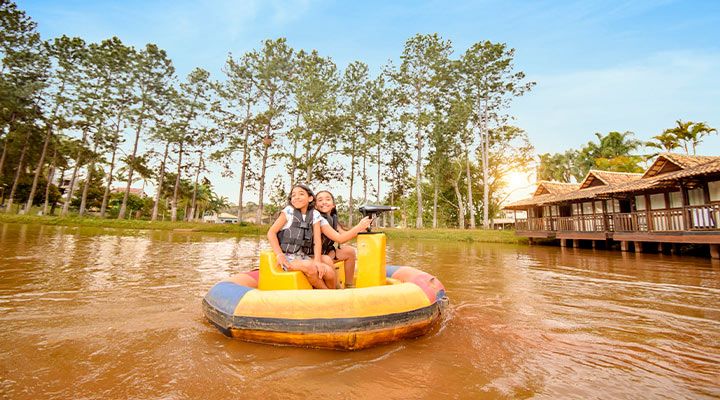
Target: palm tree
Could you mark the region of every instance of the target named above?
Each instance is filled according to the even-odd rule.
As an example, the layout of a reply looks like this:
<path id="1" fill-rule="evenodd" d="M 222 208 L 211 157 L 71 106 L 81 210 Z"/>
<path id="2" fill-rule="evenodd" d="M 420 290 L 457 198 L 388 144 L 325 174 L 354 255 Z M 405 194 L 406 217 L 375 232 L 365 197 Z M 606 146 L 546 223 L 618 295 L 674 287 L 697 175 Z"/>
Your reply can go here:
<path id="1" fill-rule="evenodd" d="M 696 155 L 696 147 L 702 142 L 702 138 L 707 135 L 714 132 L 717 133 L 717 129 L 710 127 L 704 122 L 700 122 L 696 123 L 691 121 L 676 120 L 677 126 L 665 130 L 662 134 L 671 134 L 676 136 L 680 142 L 681 141 L 686 154 L 689 154 L 688 143 L 692 146 L 693 155 Z"/>
<path id="2" fill-rule="evenodd" d="M 663 133 L 652 137 L 653 141 L 646 142 L 646 146 L 656 148 L 664 152 L 671 152 L 675 149 L 681 147 L 680 143 L 680 139 L 672 132 L 665 130 Z M 657 153 L 650 156 L 653 157 L 657 155 Z"/>

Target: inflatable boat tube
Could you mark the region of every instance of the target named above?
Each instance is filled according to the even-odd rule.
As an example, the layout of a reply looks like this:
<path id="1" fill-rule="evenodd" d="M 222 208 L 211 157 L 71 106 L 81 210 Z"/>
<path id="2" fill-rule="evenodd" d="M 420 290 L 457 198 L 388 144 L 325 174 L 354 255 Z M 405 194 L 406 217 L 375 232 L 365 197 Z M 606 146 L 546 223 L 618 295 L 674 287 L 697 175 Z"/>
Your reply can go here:
<path id="1" fill-rule="evenodd" d="M 432 275 L 411 267 L 389 266 L 385 269 L 387 285 L 337 290 L 258 290 L 258 270 L 243 273 L 228 281 L 221 282 L 212 287 L 203 300 L 203 310 L 207 318 L 226 335 L 247 341 L 282 345 L 349 350 L 357 350 L 392 341 L 420 336 L 430 331 L 439 318 L 447 300 L 442 283 Z"/>

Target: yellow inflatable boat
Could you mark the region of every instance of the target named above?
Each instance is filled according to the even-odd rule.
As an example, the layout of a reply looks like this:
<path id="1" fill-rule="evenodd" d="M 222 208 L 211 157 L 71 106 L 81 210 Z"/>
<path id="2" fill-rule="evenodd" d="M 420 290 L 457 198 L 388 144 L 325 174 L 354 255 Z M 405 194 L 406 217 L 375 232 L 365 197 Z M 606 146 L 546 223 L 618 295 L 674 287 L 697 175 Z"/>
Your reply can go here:
<path id="1" fill-rule="evenodd" d="M 427 333 L 439 319 L 447 299 L 443 285 L 434 276 L 410 267 L 385 265 L 385 250 L 386 238 L 384 234 L 372 232 L 358 236 L 358 254 L 356 287 L 342 290 L 313 290 L 302 272 L 285 272 L 277 266 L 273 251 L 263 251 L 260 256 L 260 269 L 241 274 L 213 286 L 203 300 L 203 310 L 208 319 L 226 335 L 253 342 L 335 349 L 355 350 L 406 338 L 416 337 Z M 344 271 L 340 265 L 339 277 L 344 277 Z"/>

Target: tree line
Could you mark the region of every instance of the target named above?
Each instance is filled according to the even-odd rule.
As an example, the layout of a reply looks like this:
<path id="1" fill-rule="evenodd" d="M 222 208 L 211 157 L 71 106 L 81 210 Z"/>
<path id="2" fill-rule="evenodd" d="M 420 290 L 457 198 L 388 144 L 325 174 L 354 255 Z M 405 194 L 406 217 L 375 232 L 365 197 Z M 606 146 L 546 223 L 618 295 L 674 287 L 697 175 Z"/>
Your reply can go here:
<path id="1" fill-rule="evenodd" d="M 204 211 L 226 209 L 230 200 L 217 195 L 206 175 L 211 164 L 221 167 L 224 176 L 235 176 L 239 185 L 238 220 L 251 200 L 259 223 L 283 201 L 290 182 L 303 181 L 313 185 L 348 186 L 350 195 L 342 205 L 352 219 L 358 202 L 384 202 L 401 207 L 400 217 L 416 227 L 433 226 L 477 227 L 479 219 L 486 228 L 500 207 L 507 174 L 530 163 L 534 151 L 525 131 L 513 125 L 508 111 L 511 100 L 534 87 L 513 65 L 514 51 L 503 44 L 482 40 L 455 57 L 452 43 L 436 34 L 419 34 L 407 39 L 398 63 L 389 62 L 374 76 L 365 62 L 355 60 L 342 70 L 330 58 L 313 50 L 293 49 L 284 38 L 263 41 L 260 47 L 236 56 L 230 53 L 218 78 L 199 67 L 179 79 L 170 57 L 154 43 L 136 49 L 115 36 L 94 44 L 73 36 L 42 40 L 32 19 L 9 0 L 0 0 L 0 56 L 2 60 L 0 129 L 0 189 L 5 212 L 28 212 L 39 205 L 46 215 L 62 204 L 61 215 L 73 213 L 126 218 L 132 213 L 154 221 L 167 211 L 171 220 L 199 218 Z M 157 190 L 153 198 L 139 198 L 132 193 L 132 184 L 151 181 Z M 269 183 L 270 170 L 283 170 L 286 174 Z M 124 189 L 112 194 L 113 186 L 120 183 Z M 257 192 L 257 198 L 247 199 L 248 191 Z"/>
<path id="2" fill-rule="evenodd" d="M 537 179 L 564 182 L 581 182 L 591 169 L 619 172 L 640 173 L 646 168 L 642 165 L 662 152 L 670 152 L 683 151 L 688 155 L 696 155 L 697 148 L 702 142 L 705 137 L 713 133 L 717 134 L 717 130 L 704 122 L 698 122 L 677 120 L 675 126 L 666 129 L 661 133 L 652 137 L 650 141 L 644 142 L 633 137 L 634 133 L 629 131 L 623 132 L 612 131 L 606 134 L 596 133 L 597 143 L 591 141 L 579 149 L 570 149 L 564 152 L 540 154 L 537 170 Z M 641 153 L 642 148 L 654 150 L 648 153 Z"/>

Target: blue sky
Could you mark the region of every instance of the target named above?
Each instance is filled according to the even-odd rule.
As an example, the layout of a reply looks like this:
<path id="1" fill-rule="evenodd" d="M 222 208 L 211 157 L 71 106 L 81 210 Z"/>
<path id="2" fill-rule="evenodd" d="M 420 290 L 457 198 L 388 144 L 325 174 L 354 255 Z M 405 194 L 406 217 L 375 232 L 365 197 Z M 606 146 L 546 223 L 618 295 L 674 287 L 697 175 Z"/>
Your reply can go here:
<path id="1" fill-rule="evenodd" d="M 375 73 L 389 60 L 398 61 L 405 40 L 417 33 L 437 33 L 453 42 L 456 57 L 476 41 L 504 42 L 516 50 L 516 69 L 524 71 L 529 79 L 538 83 L 534 90 L 514 102 L 510 112 L 516 119 L 514 123 L 527 131 L 538 152 L 556 152 L 579 147 L 594 138 L 594 132 L 631 131 L 644 141 L 673 125 L 676 119 L 703 121 L 720 129 L 720 1 L 594 1 L 344 1 L 280 0 L 258 1 L 135 1 L 55 1 L 25 0 L 17 2 L 38 24 L 44 39 L 66 34 L 94 42 L 116 35 L 126 43 L 139 46 L 152 41 L 168 51 L 181 77 L 195 67 L 204 67 L 218 78 L 229 51 L 236 55 L 260 46 L 262 39 L 286 37 L 293 48 L 316 49 L 323 55 L 332 57 L 341 69 L 354 60 L 365 61 Z M 720 138 L 716 135 L 705 140 L 698 150 L 701 154 L 720 155 Z M 236 199 L 230 187 L 224 194 Z"/>

